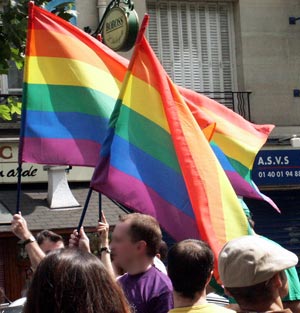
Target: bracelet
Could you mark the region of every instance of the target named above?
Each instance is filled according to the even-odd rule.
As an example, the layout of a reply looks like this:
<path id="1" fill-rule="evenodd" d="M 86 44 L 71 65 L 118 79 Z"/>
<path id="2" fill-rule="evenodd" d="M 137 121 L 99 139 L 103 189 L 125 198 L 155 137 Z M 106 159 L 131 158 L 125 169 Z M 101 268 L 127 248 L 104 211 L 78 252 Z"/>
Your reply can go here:
<path id="1" fill-rule="evenodd" d="M 111 253 L 111 249 L 110 251 L 109 247 L 103 247 L 100 249 L 100 253 L 104 252 L 104 251 L 109 254 Z"/>
<path id="2" fill-rule="evenodd" d="M 22 242 L 23 246 L 25 246 L 29 243 L 35 242 L 36 240 L 34 236 L 32 234 L 30 237 Z"/>

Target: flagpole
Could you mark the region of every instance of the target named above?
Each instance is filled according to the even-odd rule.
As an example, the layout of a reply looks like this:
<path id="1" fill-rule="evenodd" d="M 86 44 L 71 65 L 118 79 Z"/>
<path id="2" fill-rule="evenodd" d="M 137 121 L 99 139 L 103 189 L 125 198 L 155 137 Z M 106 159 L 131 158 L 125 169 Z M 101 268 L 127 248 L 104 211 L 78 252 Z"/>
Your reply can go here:
<path id="1" fill-rule="evenodd" d="M 18 169 L 17 190 L 16 209 L 15 213 L 18 214 L 21 212 L 20 207 L 21 189 L 22 167 L 22 158 L 24 139 L 24 128 L 26 116 L 26 112 L 25 107 L 24 98 L 22 98 L 22 109 L 21 120 L 20 135 L 18 151 Z M 27 39 L 26 50 L 26 57 L 29 53 L 28 52 L 30 49 L 30 45 L 32 32 L 33 22 L 33 15 L 34 3 L 35 2 L 31 1 L 28 4 L 28 18 L 29 16 L 28 25 Z M 25 66 L 24 76 L 29 74 L 28 73 L 28 65 L 26 61 L 25 59 L 25 63 L 24 68 Z M 24 92 L 24 87 L 23 89 L 23 94 Z"/>
<path id="2" fill-rule="evenodd" d="M 101 222 L 102 218 L 102 195 L 103 194 L 99 193 L 99 222 Z"/>
<path id="3" fill-rule="evenodd" d="M 22 163 L 18 163 L 18 172 L 17 189 L 17 194 L 16 205 L 16 209 L 15 214 L 20 214 L 21 210 L 20 212 L 20 206 L 21 190 L 21 178 L 22 174 L 21 176 L 22 170 Z"/>
<path id="4" fill-rule="evenodd" d="M 86 213 L 89 203 L 93 189 L 91 188 L 89 188 L 89 190 L 85 203 L 84 207 L 82 211 L 81 217 L 77 228 L 77 232 L 79 233 L 81 227 L 82 227 L 85 215 L 86 215 Z"/>

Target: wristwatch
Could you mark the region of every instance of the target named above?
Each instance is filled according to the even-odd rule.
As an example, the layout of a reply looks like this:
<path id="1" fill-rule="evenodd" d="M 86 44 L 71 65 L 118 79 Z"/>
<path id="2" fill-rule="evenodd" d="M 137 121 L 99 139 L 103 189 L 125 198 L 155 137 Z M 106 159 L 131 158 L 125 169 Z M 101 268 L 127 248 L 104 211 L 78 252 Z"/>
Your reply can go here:
<path id="1" fill-rule="evenodd" d="M 22 242 L 22 245 L 25 246 L 29 243 L 35 242 L 36 240 L 34 236 L 32 234 L 30 237 Z"/>
<path id="2" fill-rule="evenodd" d="M 109 254 L 111 253 L 111 249 L 110 251 L 109 247 L 103 247 L 100 249 L 100 253 L 104 252 L 104 251 Z"/>

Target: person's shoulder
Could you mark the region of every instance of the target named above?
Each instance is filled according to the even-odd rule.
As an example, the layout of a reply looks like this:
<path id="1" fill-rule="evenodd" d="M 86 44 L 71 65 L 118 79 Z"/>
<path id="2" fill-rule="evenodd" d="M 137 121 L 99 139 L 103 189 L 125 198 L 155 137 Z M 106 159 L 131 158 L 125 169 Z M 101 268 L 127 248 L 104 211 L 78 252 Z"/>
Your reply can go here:
<path id="1" fill-rule="evenodd" d="M 171 280 L 170 279 L 167 275 L 163 273 L 158 269 L 154 266 L 152 266 L 150 270 L 147 273 L 148 276 L 150 280 L 156 280 L 161 281 L 159 282 L 169 285 L 167 286 L 172 286 Z"/>
<path id="2" fill-rule="evenodd" d="M 185 307 L 177 308 L 170 310 L 169 313 L 192 313 L 190 312 L 197 313 L 235 313 L 235 311 L 228 309 L 214 304 L 208 303 L 204 303 L 206 304 L 197 305 L 189 307 Z"/>
<path id="3" fill-rule="evenodd" d="M 123 282 L 128 278 L 128 273 L 126 273 L 122 275 L 118 277 L 117 276 L 117 281 L 122 283 Z"/>
<path id="4" fill-rule="evenodd" d="M 157 257 L 155 257 L 154 260 L 154 264 L 155 268 L 159 269 L 158 270 L 166 275 L 167 275 L 167 271 L 165 266 L 163 262 Z"/>
<path id="5" fill-rule="evenodd" d="M 294 313 L 289 309 L 283 309 L 285 310 L 275 311 L 268 311 L 268 313 Z M 249 312 L 251 311 L 237 311 L 237 313 L 261 313 L 259 312 L 253 311 Z"/>
<path id="6" fill-rule="evenodd" d="M 233 310 L 225 308 L 222 306 L 212 303 L 207 303 L 203 305 L 202 306 L 202 311 L 200 311 L 198 312 L 205 313 L 237 313 Z"/>
<path id="7" fill-rule="evenodd" d="M 207 308 L 208 308 L 207 312 L 210 313 L 220 312 L 221 313 L 234 313 L 237 312 L 231 309 L 227 308 L 226 308 L 216 304 L 212 303 L 207 303 Z M 207 311 L 205 310 L 203 310 L 203 313 Z"/>

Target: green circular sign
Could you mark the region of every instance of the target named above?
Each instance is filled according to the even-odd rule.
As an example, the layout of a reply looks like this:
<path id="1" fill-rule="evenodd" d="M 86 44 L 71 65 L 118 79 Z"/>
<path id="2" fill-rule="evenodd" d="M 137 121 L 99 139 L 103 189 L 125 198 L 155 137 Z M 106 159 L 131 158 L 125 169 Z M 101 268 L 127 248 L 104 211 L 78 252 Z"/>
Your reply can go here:
<path id="1" fill-rule="evenodd" d="M 115 51 L 127 51 L 131 49 L 135 42 L 139 27 L 138 22 L 138 17 L 135 10 L 131 10 L 123 8 L 117 7 L 113 7 L 107 14 L 104 20 L 103 34 L 102 34 L 104 42 L 106 45 Z"/>

